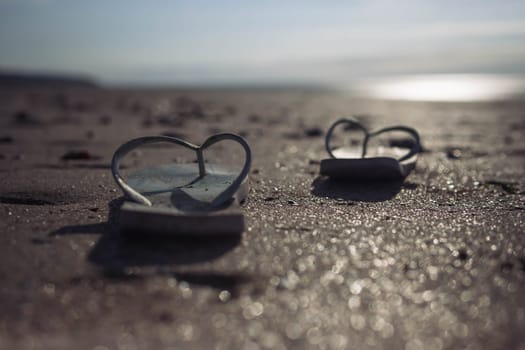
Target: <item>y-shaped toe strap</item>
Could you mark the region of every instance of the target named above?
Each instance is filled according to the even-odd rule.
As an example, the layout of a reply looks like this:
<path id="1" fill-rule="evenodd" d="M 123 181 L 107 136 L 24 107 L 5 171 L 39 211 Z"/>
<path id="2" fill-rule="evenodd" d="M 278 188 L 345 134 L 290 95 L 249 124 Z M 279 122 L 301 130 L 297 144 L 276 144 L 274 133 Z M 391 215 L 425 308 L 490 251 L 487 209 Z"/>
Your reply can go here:
<path id="1" fill-rule="evenodd" d="M 420 138 L 418 132 L 412 128 L 404 126 L 395 126 L 384 128 L 374 132 L 370 132 L 360 123 L 355 118 L 349 117 L 351 118 L 342 118 L 333 123 L 329 129 L 325 137 L 325 146 L 327 151 L 331 158 L 337 158 L 334 154 L 331 146 L 331 142 L 334 129 L 341 124 L 348 124 L 353 129 L 357 129 L 363 132 L 365 136 L 362 145 L 362 150 L 361 157 L 364 158 L 367 152 L 367 146 L 370 138 L 385 132 L 400 131 L 410 134 L 414 140 L 414 145 L 407 154 L 398 159 L 398 161 L 403 161 L 410 158 L 421 151 Z"/>
<path id="2" fill-rule="evenodd" d="M 241 171 L 235 180 L 210 203 L 210 207 L 216 207 L 232 198 L 247 176 L 251 165 L 251 151 L 249 146 L 245 139 L 238 135 L 227 133 L 223 133 L 210 136 L 201 146 L 198 146 L 183 140 L 174 137 L 164 136 L 155 136 L 143 137 L 131 140 L 120 146 L 115 152 L 112 159 L 112 174 L 117 184 L 122 190 L 125 195 L 135 202 L 148 206 L 152 205 L 151 201 L 127 184 L 119 172 L 120 162 L 129 152 L 138 147 L 146 144 L 160 142 L 167 142 L 176 144 L 196 151 L 199 170 L 199 177 L 205 176 L 206 172 L 205 163 L 203 153 L 205 149 L 218 142 L 224 140 L 232 140 L 237 142 L 242 145 L 245 152 L 245 162 Z"/>

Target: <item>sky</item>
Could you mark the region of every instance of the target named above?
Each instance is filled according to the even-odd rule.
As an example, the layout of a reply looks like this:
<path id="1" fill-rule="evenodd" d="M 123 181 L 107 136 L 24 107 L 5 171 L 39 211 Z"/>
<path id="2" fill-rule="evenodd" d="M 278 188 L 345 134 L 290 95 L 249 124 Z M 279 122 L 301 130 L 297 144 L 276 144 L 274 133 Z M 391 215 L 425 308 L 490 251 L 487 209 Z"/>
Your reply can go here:
<path id="1" fill-rule="evenodd" d="M 299 1 L 193 0 L 0 0 L 0 70 L 82 74 L 89 75 L 107 83 L 170 84 L 242 83 L 323 83 L 342 82 L 360 78 L 401 74 L 442 73 L 494 73 L 525 74 L 525 1 L 444 0 L 440 1 L 418 0 Z"/>

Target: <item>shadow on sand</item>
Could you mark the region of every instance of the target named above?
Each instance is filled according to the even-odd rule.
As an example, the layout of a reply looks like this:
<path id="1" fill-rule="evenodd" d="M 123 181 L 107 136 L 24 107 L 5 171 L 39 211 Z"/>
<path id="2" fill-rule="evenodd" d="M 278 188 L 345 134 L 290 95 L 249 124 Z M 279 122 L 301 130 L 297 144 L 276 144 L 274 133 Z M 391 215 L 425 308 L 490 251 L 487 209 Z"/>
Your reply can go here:
<path id="1" fill-rule="evenodd" d="M 107 222 L 95 224 L 67 226 L 50 233 L 50 236 L 56 236 L 95 233 L 102 234 L 88 255 L 88 261 L 102 268 L 102 273 L 105 278 L 120 280 L 140 278 L 147 274 L 167 274 L 188 282 L 200 285 L 205 285 L 213 288 L 234 289 L 240 284 L 246 282 L 247 277 L 242 275 L 222 274 L 215 272 L 204 271 L 194 272 L 180 271 L 179 267 L 213 260 L 234 249 L 240 242 L 242 236 L 232 236 L 214 237 L 212 242 L 208 237 L 193 238 L 189 237 L 182 238 L 150 236 L 145 232 L 141 235 L 136 234 L 130 236 L 120 233 L 118 227 L 118 212 L 123 200 L 117 199 L 109 202 L 109 213 Z M 141 274 L 140 268 L 148 268 L 146 273 Z M 139 271 L 129 275 L 130 268 Z"/>
<path id="2" fill-rule="evenodd" d="M 399 193 L 402 188 L 414 189 L 417 185 L 409 183 L 405 183 L 403 179 L 378 182 L 379 181 L 362 182 L 337 180 L 322 176 L 318 176 L 312 183 L 312 194 L 319 197 L 339 199 L 351 201 L 374 202 L 379 202 L 389 200 L 393 198 Z"/>

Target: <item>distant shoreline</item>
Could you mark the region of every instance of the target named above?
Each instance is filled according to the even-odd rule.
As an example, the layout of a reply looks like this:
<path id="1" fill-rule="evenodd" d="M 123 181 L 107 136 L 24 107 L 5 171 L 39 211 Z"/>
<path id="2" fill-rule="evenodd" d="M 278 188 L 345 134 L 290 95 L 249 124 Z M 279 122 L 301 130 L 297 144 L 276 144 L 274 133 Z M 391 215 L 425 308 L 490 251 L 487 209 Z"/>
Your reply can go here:
<path id="1" fill-rule="evenodd" d="M 0 88 L 14 88 L 21 87 L 19 88 L 36 87 L 68 87 L 91 88 L 97 88 L 101 85 L 93 79 L 86 76 L 58 74 L 34 73 L 4 72 L 0 71 Z"/>
<path id="2" fill-rule="evenodd" d="M 520 74 L 428 74 L 390 75 L 353 80 L 347 83 L 297 82 L 260 81 L 244 82 L 202 82 L 142 83 L 114 83 L 102 82 L 87 75 L 60 73 L 9 72 L 0 70 L 0 89 L 25 89 L 29 88 L 62 89 L 78 88 L 83 89 L 101 89 L 157 92 L 171 90 L 190 92 L 207 91 L 224 91 L 279 92 L 290 91 L 313 92 L 338 92 L 358 98 L 369 99 L 430 102 L 471 102 L 511 100 L 523 100 L 525 96 L 525 76 Z"/>

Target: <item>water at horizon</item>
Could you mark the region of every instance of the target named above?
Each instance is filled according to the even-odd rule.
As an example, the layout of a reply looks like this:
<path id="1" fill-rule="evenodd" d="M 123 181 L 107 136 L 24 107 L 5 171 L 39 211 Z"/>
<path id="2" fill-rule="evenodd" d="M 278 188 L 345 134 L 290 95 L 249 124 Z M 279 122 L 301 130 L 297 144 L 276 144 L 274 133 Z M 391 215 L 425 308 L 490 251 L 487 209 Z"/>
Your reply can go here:
<path id="1" fill-rule="evenodd" d="M 426 74 L 424 75 L 404 75 L 370 79 L 357 82 L 350 87 L 350 92 L 358 96 L 392 100 L 457 102 L 501 100 L 523 98 L 525 97 L 525 76 L 519 75 L 489 74 Z"/>

